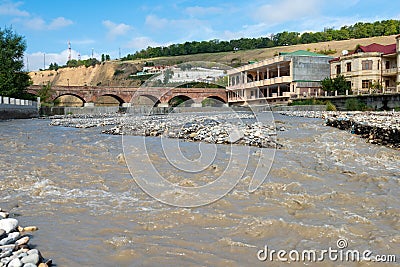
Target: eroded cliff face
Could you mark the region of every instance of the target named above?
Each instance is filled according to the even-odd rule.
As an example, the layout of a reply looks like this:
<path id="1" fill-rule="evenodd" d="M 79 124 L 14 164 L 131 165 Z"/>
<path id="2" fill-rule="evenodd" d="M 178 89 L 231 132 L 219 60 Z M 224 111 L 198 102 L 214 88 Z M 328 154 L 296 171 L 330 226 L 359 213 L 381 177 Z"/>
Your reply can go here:
<path id="1" fill-rule="evenodd" d="M 140 82 L 129 78 L 130 75 L 135 74 L 143 68 L 140 64 L 113 62 L 105 62 L 94 66 L 87 67 L 83 66 L 72 68 L 61 68 L 56 71 L 55 70 L 35 71 L 29 73 L 34 85 L 38 85 L 50 83 L 55 86 L 81 86 L 85 85 L 90 86 L 140 86 Z"/>

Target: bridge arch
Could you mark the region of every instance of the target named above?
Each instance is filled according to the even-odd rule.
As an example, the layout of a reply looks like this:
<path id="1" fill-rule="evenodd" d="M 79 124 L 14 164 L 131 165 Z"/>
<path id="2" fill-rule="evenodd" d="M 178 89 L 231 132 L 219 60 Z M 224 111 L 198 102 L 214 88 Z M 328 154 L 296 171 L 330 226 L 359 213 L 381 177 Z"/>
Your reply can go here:
<path id="1" fill-rule="evenodd" d="M 64 93 L 54 97 L 53 102 L 55 106 L 84 106 L 84 105 L 86 102 L 86 100 L 81 96 L 77 94 L 71 93 Z"/>
<path id="2" fill-rule="evenodd" d="M 224 106 L 226 103 L 226 101 L 222 98 L 218 96 L 207 96 L 209 97 L 205 97 L 202 101 L 202 106 L 206 106 L 219 107 Z"/>
<path id="3" fill-rule="evenodd" d="M 180 94 L 182 95 L 177 95 L 173 97 L 168 101 L 168 105 L 174 107 L 181 106 L 188 107 L 192 106 L 195 102 L 192 98 L 186 95 L 184 95 Z"/>
<path id="4" fill-rule="evenodd" d="M 114 94 L 106 94 L 99 96 L 95 101 L 95 105 L 98 106 L 122 106 L 122 105 L 125 101 L 120 97 Z"/>
<path id="5" fill-rule="evenodd" d="M 149 94 L 142 94 L 140 95 L 134 96 L 134 98 L 132 98 L 131 102 L 133 106 L 141 105 L 152 106 L 157 106 L 160 102 L 160 101 L 156 96 Z"/>

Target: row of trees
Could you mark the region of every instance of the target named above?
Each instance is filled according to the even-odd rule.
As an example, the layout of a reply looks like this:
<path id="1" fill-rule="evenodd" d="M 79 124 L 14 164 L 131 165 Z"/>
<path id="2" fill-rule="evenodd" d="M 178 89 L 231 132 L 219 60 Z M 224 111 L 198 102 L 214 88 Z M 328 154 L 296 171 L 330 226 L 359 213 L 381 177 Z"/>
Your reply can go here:
<path id="1" fill-rule="evenodd" d="M 165 56 L 170 56 L 185 55 L 203 53 L 224 52 L 240 50 L 244 50 L 262 48 L 267 48 L 279 46 L 313 43 L 336 40 L 344 40 L 356 38 L 365 38 L 377 36 L 386 36 L 400 33 L 400 20 L 384 20 L 371 23 L 360 22 L 350 26 L 344 26 L 339 29 L 330 28 L 326 28 L 321 32 L 306 32 L 302 34 L 295 32 L 290 32 L 286 31 L 265 37 L 255 38 L 243 38 L 235 40 L 226 41 L 214 40 L 197 42 L 199 41 L 186 42 L 182 44 L 172 44 L 166 47 L 149 47 L 133 54 L 129 54 L 121 60 L 130 60 L 144 58 L 149 58 Z"/>
<path id="2" fill-rule="evenodd" d="M 78 60 L 72 59 L 68 61 L 67 61 L 66 65 L 62 66 L 60 66 L 56 63 L 50 63 L 48 70 L 56 70 L 56 72 L 59 68 L 72 67 L 87 66 L 85 67 L 93 66 L 100 63 L 96 58 L 88 58 L 90 59 L 82 60 Z M 102 54 L 101 57 L 101 62 L 109 61 L 111 60 L 110 55 L 106 54 Z"/>
<path id="3" fill-rule="evenodd" d="M 90 59 L 82 60 L 78 60 L 72 59 L 68 61 L 67 62 L 65 66 L 66 67 L 76 67 L 83 66 L 87 67 L 92 66 L 96 66 L 94 65 L 101 63 L 95 58 L 88 58 Z"/>

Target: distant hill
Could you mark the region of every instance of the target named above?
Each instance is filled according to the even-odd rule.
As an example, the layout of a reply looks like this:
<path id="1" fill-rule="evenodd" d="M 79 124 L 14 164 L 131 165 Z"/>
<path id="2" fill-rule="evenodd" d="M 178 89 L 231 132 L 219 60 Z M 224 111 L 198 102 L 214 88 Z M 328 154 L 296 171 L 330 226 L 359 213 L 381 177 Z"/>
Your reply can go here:
<path id="1" fill-rule="evenodd" d="M 283 46 L 250 50 L 243 50 L 227 52 L 211 53 L 178 56 L 162 57 L 149 59 L 126 61 L 109 61 L 94 66 L 86 67 L 83 66 L 75 68 L 61 68 L 57 70 L 35 71 L 29 73 L 35 85 L 45 84 L 48 82 L 55 85 L 68 85 L 109 86 L 140 86 L 140 80 L 131 79 L 130 75 L 142 70 L 145 63 L 150 61 L 157 65 L 173 65 L 193 61 L 205 61 L 216 62 L 232 66 L 236 66 L 248 63 L 250 61 L 258 61 L 272 57 L 280 52 L 292 52 L 298 50 L 306 50 L 319 53 L 324 52 L 330 52 L 333 57 L 339 56 L 344 49 L 350 51 L 355 49 L 357 45 L 367 45 L 373 43 L 377 43 L 385 45 L 395 43 L 396 34 L 390 36 L 385 36 L 359 39 L 355 39 L 306 44 L 301 44 L 290 46 Z"/>
<path id="2" fill-rule="evenodd" d="M 305 32 L 285 31 L 255 38 L 244 38 L 228 40 L 222 40 L 216 39 L 205 41 L 188 41 L 184 43 L 176 43 L 165 46 L 148 47 L 132 54 L 127 55 L 120 60 L 129 60 L 171 56 L 190 55 L 207 53 L 228 52 L 242 50 L 248 50 L 264 48 L 272 48 L 282 46 L 287 46 L 301 44 L 308 44 L 331 41 L 336 41 L 394 35 L 400 34 L 400 20 L 389 19 L 380 21 L 370 22 L 358 22 L 352 25 L 345 25 L 337 29 L 326 27 L 321 31 L 313 32 Z"/>

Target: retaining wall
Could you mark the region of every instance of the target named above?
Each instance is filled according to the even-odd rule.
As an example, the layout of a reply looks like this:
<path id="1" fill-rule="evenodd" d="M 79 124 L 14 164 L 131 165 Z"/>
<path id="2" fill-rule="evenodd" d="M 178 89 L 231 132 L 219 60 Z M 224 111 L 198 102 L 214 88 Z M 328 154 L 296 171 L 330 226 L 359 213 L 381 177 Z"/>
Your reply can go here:
<path id="1" fill-rule="evenodd" d="M 0 96 L 0 119 L 20 119 L 35 118 L 39 116 L 38 107 L 38 102 L 35 101 L 18 99 Z"/>
<path id="2" fill-rule="evenodd" d="M 273 106 L 271 107 L 272 111 L 326 111 L 326 105 L 297 105 L 293 106 Z"/>

